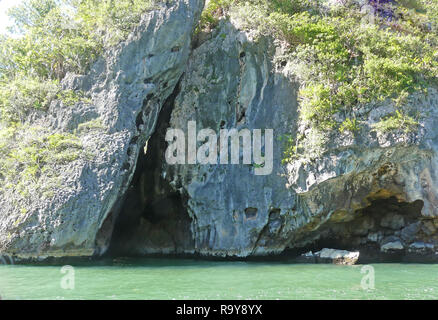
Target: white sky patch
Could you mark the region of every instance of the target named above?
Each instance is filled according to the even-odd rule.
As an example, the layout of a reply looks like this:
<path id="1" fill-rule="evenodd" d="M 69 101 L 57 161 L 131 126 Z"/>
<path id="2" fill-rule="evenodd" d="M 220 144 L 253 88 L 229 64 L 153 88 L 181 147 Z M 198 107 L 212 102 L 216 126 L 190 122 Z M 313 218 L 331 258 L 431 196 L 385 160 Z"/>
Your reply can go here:
<path id="1" fill-rule="evenodd" d="M 12 21 L 10 20 L 6 14 L 7 10 L 12 7 L 18 5 L 23 1 L 21 0 L 0 0 L 0 33 L 3 34 L 7 32 L 7 27 L 11 25 Z"/>

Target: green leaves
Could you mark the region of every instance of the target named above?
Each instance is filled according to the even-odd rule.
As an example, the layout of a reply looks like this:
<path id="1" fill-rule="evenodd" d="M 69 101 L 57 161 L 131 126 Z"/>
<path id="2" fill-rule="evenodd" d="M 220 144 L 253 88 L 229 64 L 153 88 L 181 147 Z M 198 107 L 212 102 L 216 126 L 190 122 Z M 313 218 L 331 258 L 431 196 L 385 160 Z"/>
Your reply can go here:
<path id="1" fill-rule="evenodd" d="M 81 28 L 95 40 L 102 47 L 109 47 L 114 45 L 126 38 L 131 31 L 133 27 L 139 23 L 142 14 L 153 7 L 155 1 L 149 0 L 124 0 L 120 1 L 108 0 L 103 0 L 99 1 L 93 0 L 83 0 L 78 2 L 77 7 L 77 18 L 80 22 Z"/>
<path id="2" fill-rule="evenodd" d="M 0 186 L 0 192 L 9 189 L 25 198 L 32 193 L 45 192 L 54 187 L 58 175 L 59 166 L 76 160 L 84 156 L 82 144 L 78 138 L 72 134 L 64 133 L 51 133 L 45 129 L 40 127 L 19 125 L 0 130 L 0 178 L 3 182 Z M 41 186 L 38 184 L 42 175 L 47 185 Z M 41 188 L 45 190 L 37 190 Z"/>
<path id="3" fill-rule="evenodd" d="M 352 133 L 354 136 L 356 132 L 360 130 L 358 121 L 355 119 L 346 118 L 348 119 L 344 120 L 342 124 L 340 125 L 339 130 L 342 133 L 347 131 Z"/>
<path id="4" fill-rule="evenodd" d="M 125 39 L 135 26 L 139 23 L 142 13 L 150 9 L 154 1 L 150 0 L 25 0 L 19 5 L 8 12 L 15 22 L 11 35 L 0 35 L 0 192 L 10 192 L 11 199 L 19 195 L 25 198 L 32 194 L 51 194 L 60 185 L 58 167 L 87 156 L 78 137 L 74 134 L 64 132 L 54 133 L 31 122 L 31 113 L 44 113 L 52 102 L 56 100 L 61 101 L 64 106 L 72 106 L 79 102 L 90 103 L 82 91 L 62 90 L 60 83 L 67 73 L 84 74 L 99 55 L 104 54 L 104 49 L 116 44 Z M 95 127 L 103 128 L 102 124 L 89 122 L 86 129 L 91 130 Z"/>
<path id="5" fill-rule="evenodd" d="M 85 103 L 90 102 L 81 91 L 66 90 L 62 90 L 58 80 L 46 80 L 39 78 L 27 77 L 23 75 L 18 75 L 17 77 L 9 81 L 0 82 L 0 105 L 1 119 L 4 124 L 8 124 L 16 122 L 24 122 L 30 112 L 36 110 L 45 111 L 49 106 L 52 101 L 57 100 L 63 101 L 64 105 L 71 106 L 81 101 Z"/>
<path id="6" fill-rule="evenodd" d="M 53 0 L 27 0 L 19 5 L 9 9 L 8 13 L 9 17 L 13 19 L 15 23 L 13 28 L 17 32 L 25 32 L 30 29 L 41 25 L 49 13 L 54 9 L 58 8 L 60 2 Z"/>
<path id="7" fill-rule="evenodd" d="M 19 76 L 9 81 L 5 81 L 0 84 L 0 105 L 1 119 L 4 123 L 17 122 L 23 122 L 28 114 L 29 111 L 33 109 L 42 110 L 46 109 L 56 96 L 60 89 L 58 81 L 54 80 L 48 80 L 44 81 L 37 78 L 30 78 L 23 76 Z"/>
<path id="8" fill-rule="evenodd" d="M 82 73 L 86 72 L 89 65 L 97 56 L 101 49 L 98 43 L 94 41 L 90 34 L 83 32 L 80 25 L 75 24 L 73 17 L 66 13 L 59 7 L 55 7 L 34 25 L 26 29 L 26 31 L 21 37 L 9 39 L 3 43 L 4 50 L 11 52 L 13 54 L 6 60 L 8 61 L 7 70 L 28 74 L 46 79 L 56 79 L 61 80 L 67 72 Z"/>
<path id="9" fill-rule="evenodd" d="M 239 1 L 233 0 L 212 0 L 207 3 L 201 16 L 200 24 L 199 29 L 211 29 L 216 27 L 220 17 L 226 13 L 231 5 Z"/>
<path id="10" fill-rule="evenodd" d="M 377 14 L 371 19 L 365 19 L 360 7 L 352 1 L 346 1 L 344 5 L 329 8 L 320 1 L 284 0 L 253 0 L 251 1 L 235 1 L 227 4 L 227 9 L 244 28 L 257 30 L 260 35 L 267 35 L 288 43 L 290 51 L 288 57 L 295 70 L 299 70 L 296 74 L 302 86 L 299 93 L 301 122 L 307 127 L 307 136 L 297 137 L 293 153 L 302 153 L 303 157 L 313 154 L 317 155 L 324 145 L 318 145 L 333 133 L 341 131 L 355 133 L 359 128 L 359 123 L 354 116 L 361 106 L 378 101 L 392 101 L 398 107 L 405 103 L 408 95 L 414 91 L 423 90 L 438 82 L 438 3 L 434 0 L 409 0 L 397 1 L 397 5 L 392 8 L 394 15 L 391 21 Z M 416 120 L 399 111 L 393 116 L 382 120 L 381 130 L 387 130 L 401 126 L 407 130 L 415 130 Z M 215 10 L 219 12 L 220 1 L 215 1 Z"/>
<path id="11" fill-rule="evenodd" d="M 87 72 L 89 65 L 103 52 L 103 48 L 115 45 L 126 37 L 132 29 L 140 20 L 141 14 L 151 8 L 152 0 L 128 0 L 118 1 L 106 0 L 102 1 L 88 0 L 75 1 L 61 0 L 25 0 L 22 4 L 12 9 L 10 13 L 15 22 L 15 30 L 20 33 L 18 37 L 6 37 L 1 40 L 0 63 L 0 72 L 3 76 L 12 77 L 19 73 L 30 75 L 46 79 L 56 79 L 61 80 L 68 71 L 80 74 Z"/>
<path id="12" fill-rule="evenodd" d="M 4 123 L 24 121 L 29 112 L 36 109 L 44 111 L 53 99 L 60 99 L 67 105 L 73 105 L 77 102 L 86 100 L 80 92 L 66 91 L 61 90 L 59 83 L 67 73 L 84 74 L 99 55 L 103 53 L 105 48 L 116 44 L 125 38 L 136 24 L 140 21 L 141 14 L 152 7 L 153 1 L 149 0 L 123 0 L 119 1 L 107 0 L 100 1 L 90 0 L 25 0 L 18 6 L 10 10 L 10 15 L 14 19 L 16 36 L 1 36 L 0 41 L 0 121 Z"/>
<path id="13" fill-rule="evenodd" d="M 400 110 L 396 110 L 394 115 L 389 116 L 384 119 L 378 123 L 374 125 L 374 130 L 379 132 L 384 133 L 395 130 L 400 130 L 406 133 L 411 132 L 418 128 L 419 122 L 412 117 L 404 112 Z"/>

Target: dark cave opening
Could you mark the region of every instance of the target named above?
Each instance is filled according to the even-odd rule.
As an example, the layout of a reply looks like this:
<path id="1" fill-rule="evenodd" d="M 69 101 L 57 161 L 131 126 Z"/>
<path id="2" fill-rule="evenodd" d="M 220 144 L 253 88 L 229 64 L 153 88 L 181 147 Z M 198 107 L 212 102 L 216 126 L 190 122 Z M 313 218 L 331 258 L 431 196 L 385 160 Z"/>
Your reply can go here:
<path id="1" fill-rule="evenodd" d="M 156 255 L 201 257 L 196 252 L 191 228 L 192 221 L 187 211 L 187 197 L 170 185 L 169 177 L 163 176 L 163 166 L 165 162 L 165 152 L 167 145 L 165 138 L 175 100 L 180 90 L 179 82 L 174 91 L 165 102 L 158 118 L 155 131 L 146 143 L 145 152 L 140 152 L 133 178 L 121 204 L 119 214 L 112 216 L 110 221 L 114 226 L 106 256 L 112 257 L 129 256 L 145 256 Z M 426 218 L 420 214 L 424 204 L 421 200 L 410 202 L 403 201 L 395 197 L 375 199 L 366 207 L 349 213 L 342 211 L 333 213 L 328 220 L 317 229 L 312 231 L 310 223 L 291 237 L 290 248 L 285 249 L 283 253 L 269 256 L 248 256 L 243 260 L 288 260 L 309 251 L 315 252 L 325 248 L 329 248 L 353 251 L 360 251 L 359 263 L 378 262 L 401 262 L 406 258 L 409 245 L 416 241 L 428 241 L 430 235 L 425 235 L 421 226 Z M 280 230 L 283 223 L 278 209 L 273 209 L 270 218 Z M 248 220 L 257 219 L 257 208 L 246 208 L 244 217 Z M 399 243 L 404 247 L 400 250 L 382 250 L 388 244 Z M 228 257 L 227 260 L 242 260 L 238 258 Z M 203 257 L 203 259 L 218 259 L 218 257 Z"/>
<path id="2" fill-rule="evenodd" d="M 187 213 L 185 205 L 187 199 L 179 193 L 173 190 L 166 179 L 162 175 L 162 166 L 165 162 L 165 150 L 167 146 L 165 135 L 169 124 L 174 101 L 180 90 L 179 82 L 174 91 L 166 100 L 159 115 L 156 126 L 155 131 L 147 142 L 145 148 L 145 152 L 141 151 L 138 158 L 134 175 L 130 185 L 124 197 L 120 212 L 116 218 L 107 256 L 138 256 L 152 254 L 177 254 L 192 247 L 191 227 L 191 220 Z"/>
<path id="3" fill-rule="evenodd" d="M 390 198 L 373 200 L 368 207 L 358 210 L 353 214 L 343 216 L 334 214 L 326 223 L 311 233 L 306 235 L 306 239 L 313 239 L 298 247 L 286 249 L 282 256 L 297 257 L 309 251 L 314 253 L 326 248 L 361 252 L 357 263 L 386 262 L 397 262 L 422 261 L 426 261 L 432 257 L 427 256 L 424 251 L 420 253 L 409 250 L 411 244 L 417 241 L 422 241 L 426 242 L 431 240 L 431 234 L 425 234 L 423 224 L 431 220 L 420 215 L 424 204 L 421 200 L 410 202 L 399 201 L 395 196 Z"/>

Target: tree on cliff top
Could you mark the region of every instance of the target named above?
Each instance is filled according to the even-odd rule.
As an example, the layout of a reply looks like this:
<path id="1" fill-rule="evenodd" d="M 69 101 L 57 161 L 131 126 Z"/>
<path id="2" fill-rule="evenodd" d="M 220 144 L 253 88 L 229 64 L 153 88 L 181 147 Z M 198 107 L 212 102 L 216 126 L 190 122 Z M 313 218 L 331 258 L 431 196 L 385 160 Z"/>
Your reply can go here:
<path id="1" fill-rule="evenodd" d="M 33 119 L 43 116 L 52 102 L 57 101 L 66 107 L 74 107 L 77 102 L 89 103 L 90 99 L 85 92 L 61 89 L 61 82 L 67 73 L 85 74 L 98 56 L 106 54 L 104 49 L 115 45 L 124 40 L 140 20 L 142 14 L 151 8 L 153 0 L 24 0 L 20 5 L 10 10 L 9 14 L 14 22 L 9 34 L 0 36 L 0 192 L 8 192 L 11 198 L 26 197 L 30 194 L 50 194 L 58 185 L 56 179 L 58 166 L 86 156 L 79 138 L 76 132 L 55 132 L 34 123 Z M 44 186 L 39 184 L 39 180 L 44 181 Z M 42 175 L 47 178 L 41 180 Z"/>

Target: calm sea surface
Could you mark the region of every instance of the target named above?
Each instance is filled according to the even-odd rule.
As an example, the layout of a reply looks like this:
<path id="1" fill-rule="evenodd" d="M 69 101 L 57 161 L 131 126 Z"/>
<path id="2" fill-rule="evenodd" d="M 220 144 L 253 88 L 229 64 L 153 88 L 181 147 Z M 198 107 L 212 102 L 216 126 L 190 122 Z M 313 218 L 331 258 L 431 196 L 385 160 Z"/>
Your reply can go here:
<path id="1" fill-rule="evenodd" d="M 0 294 L 3 299 L 438 299 L 438 265 L 430 264 L 381 264 L 349 266 L 298 264 L 291 264 L 284 262 L 219 262 L 182 259 L 114 259 L 97 263 L 72 265 L 73 268 L 58 266 L 0 265 Z"/>

